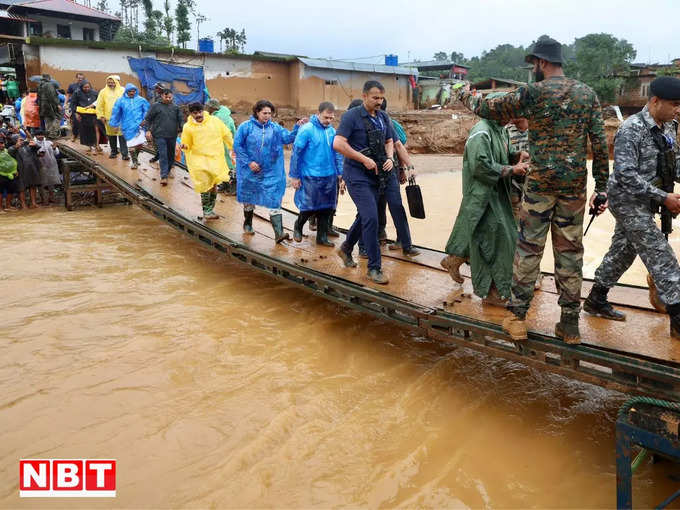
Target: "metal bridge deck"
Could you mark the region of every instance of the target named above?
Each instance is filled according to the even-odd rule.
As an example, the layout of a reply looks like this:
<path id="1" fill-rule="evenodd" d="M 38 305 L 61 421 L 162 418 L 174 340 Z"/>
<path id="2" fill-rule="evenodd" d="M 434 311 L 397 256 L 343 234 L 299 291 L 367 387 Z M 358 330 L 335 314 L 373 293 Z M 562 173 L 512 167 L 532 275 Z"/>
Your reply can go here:
<path id="1" fill-rule="evenodd" d="M 178 169 L 167 187 L 161 187 L 157 169 L 148 164 L 149 154 L 140 154 L 141 181 L 125 161 L 108 159 L 108 152 L 101 155 L 85 155 L 81 145 L 62 141 L 59 145 L 68 156 L 79 161 L 120 190 L 134 203 L 183 232 L 237 260 L 296 284 L 332 300 L 418 329 L 432 338 L 455 343 L 584 381 L 624 391 L 680 399 L 680 343 L 669 336 L 668 317 L 649 310 L 644 289 L 621 286 L 613 290 L 612 296 L 627 314 L 627 322 L 613 322 L 583 314 L 581 322 L 582 345 L 570 347 L 554 337 L 554 325 L 559 319 L 560 311 L 551 278 L 536 293 L 528 319 L 529 341 L 521 344 L 510 342 L 499 326 L 508 312 L 501 308 L 483 305 L 480 299 L 471 296 L 471 285 L 468 278 L 462 289 L 437 265 L 442 253 L 427 249 L 418 257 L 408 260 L 384 249 L 383 269 L 390 279 L 389 285 L 381 287 L 365 279 L 365 261 L 361 260 L 358 269 L 345 268 L 332 248 L 320 247 L 308 236 L 300 244 L 292 241 L 275 245 L 269 220 L 256 216 L 253 225 L 256 235 L 244 236 L 242 230 L 243 212 L 234 197 L 219 196 L 216 211 L 222 218 L 206 225 L 196 220 L 201 211 L 199 195 L 193 191 L 187 173 Z M 295 217 L 294 213 L 285 212 L 284 225 L 290 230 Z"/>

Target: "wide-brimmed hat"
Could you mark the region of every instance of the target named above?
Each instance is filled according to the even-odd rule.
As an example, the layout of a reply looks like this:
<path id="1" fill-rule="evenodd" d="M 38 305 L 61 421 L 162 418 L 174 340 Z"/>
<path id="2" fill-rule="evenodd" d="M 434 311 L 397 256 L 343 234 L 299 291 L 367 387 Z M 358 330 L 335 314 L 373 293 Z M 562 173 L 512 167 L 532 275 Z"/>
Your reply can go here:
<path id="1" fill-rule="evenodd" d="M 544 38 L 537 41 L 526 56 L 524 61 L 531 63 L 532 59 L 542 59 L 552 63 L 563 64 L 562 49 L 561 43 L 551 38 Z"/>

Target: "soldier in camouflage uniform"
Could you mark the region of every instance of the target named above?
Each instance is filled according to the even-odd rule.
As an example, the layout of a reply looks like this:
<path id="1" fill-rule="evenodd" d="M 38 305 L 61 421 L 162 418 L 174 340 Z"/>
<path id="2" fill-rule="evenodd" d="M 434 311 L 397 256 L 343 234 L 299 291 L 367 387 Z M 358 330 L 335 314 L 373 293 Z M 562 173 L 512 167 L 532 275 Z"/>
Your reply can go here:
<path id="1" fill-rule="evenodd" d="M 663 309 L 663 304 L 671 319 L 671 336 L 680 339 L 680 267 L 673 251 L 655 221 L 651 208 L 652 203 L 663 204 L 673 213 L 680 213 L 680 195 L 666 192 L 656 187 L 654 183 L 657 176 L 657 155 L 663 149 L 671 149 L 675 151 L 676 168 L 680 168 L 680 150 L 677 139 L 678 122 L 673 119 L 680 111 L 680 79 L 669 77 L 659 77 L 650 84 L 651 98 L 641 112 L 626 119 L 616 134 L 614 150 L 614 171 L 608 183 L 608 194 L 610 209 L 616 220 L 616 226 L 611 246 L 595 274 L 595 283 L 584 305 L 584 309 L 591 314 L 615 320 L 625 320 L 625 314 L 615 310 L 607 300 L 607 294 L 639 255 L 652 277 L 653 281 L 648 280 L 653 291 L 655 283 L 662 305 L 654 303 L 655 307 Z"/>
<path id="2" fill-rule="evenodd" d="M 469 86 L 462 88 L 459 97 L 469 109 L 479 116 L 506 122 L 512 118 L 526 117 L 529 121 L 529 148 L 531 163 L 525 185 L 525 193 L 520 212 L 520 233 L 514 260 L 511 302 L 508 307 L 514 314 L 503 322 L 503 328 L 514 341 L 527 339 L 525 319 L 533 294 L 548 231 L 552 233 L 556 283 L 560 294 L 561 317 L 555 328 L 556 335 L 568 343 L 579 343 L 580 337 L 578 325 L 582 276 L 583 249 L 582 238 L 587 176 L 586 159 L 588 137 L 591 142 L 593 154 L 593 175 L 596 185 L 596 191 L 605 192 L 608 175 L 608 151 L 599 101 L 595 93 L 585 84 L 563 76 L 561 44 L 552 39 L 545 38 L 538 41 L 526 60 L 534 65 L 535 82 L 521 87 L 504 97 L 490 100 L 470 95 Z M 599 208 L 599 214 L 605 210 L 606 204 Z"/>

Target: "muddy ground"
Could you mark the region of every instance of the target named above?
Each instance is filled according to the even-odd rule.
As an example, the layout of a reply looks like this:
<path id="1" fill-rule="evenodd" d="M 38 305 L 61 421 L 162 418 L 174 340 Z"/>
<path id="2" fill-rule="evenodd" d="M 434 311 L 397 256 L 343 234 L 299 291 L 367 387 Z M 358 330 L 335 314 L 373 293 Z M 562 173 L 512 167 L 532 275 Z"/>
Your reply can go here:
<path id="1" fill-rule="evenodd" d="M 403 125 L 408 137 L 407 147 L 409 152 L 419 154 L 462 154 L 470 130 L 479 119 L 461 105 L 453 109 L 439 110 L 420 110 L 404 112 L 390 112 L 390 115 Z M 303 112 L 290 109 L 280 108 L 275 119 L 288 128 L 292 128 L 296 120 L 313 112 Z M 615 119 L 606 119 L 605 124 L 610 156 L 613 157 L 613 139 L 620 122 Z M 243 105 L 237 105 L 238 110 L 233 111 L 233 116 L 237 126 L 251 115 Z M 340 116 L 339 114 L 336 127 Z"/>

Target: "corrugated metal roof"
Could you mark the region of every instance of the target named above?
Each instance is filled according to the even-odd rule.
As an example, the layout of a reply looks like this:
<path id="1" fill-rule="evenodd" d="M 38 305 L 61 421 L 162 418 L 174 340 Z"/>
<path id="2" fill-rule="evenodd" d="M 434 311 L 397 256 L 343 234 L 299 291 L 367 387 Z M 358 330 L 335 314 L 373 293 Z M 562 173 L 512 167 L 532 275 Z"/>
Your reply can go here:
<path id="1" fill-rule="evenodd" d="M 314 68 L 363 72 L 379 74 L 404 75 L 418 75 L 417 69 L 410 69 L 402 67 L 360 63 L 321 59 L 299 57 L 298 60 L 304 63 L 306 66 Z"/>
<path id="2" fill-rule="evenodd" d="M 0 18 L 13 20 L 19 22 L 35 22 L 35 20 L 30 18 L 19 16 L 15 14 L 9 12 L 5 9 L 0 9 Z"/>
<path id="3" fill-rule="evenodd" d="M 120 21 L 117 17 L 90 7 L 79 4 L 71 0 L 37 0 L 14 2 L 6 0 L 0 0 L 0 4 L 10 4 L 16 7 L 30 9 L 36 9 L 61 13 L 105 20 Z"/>

